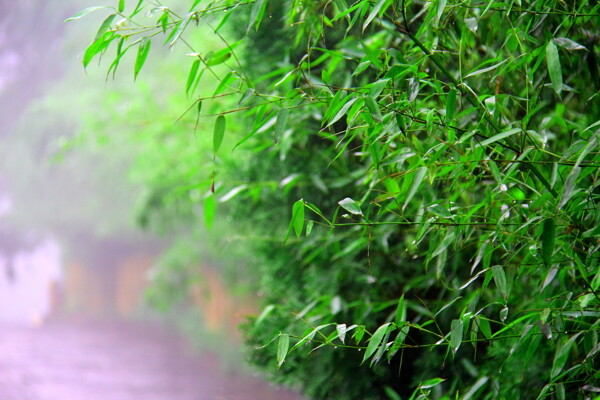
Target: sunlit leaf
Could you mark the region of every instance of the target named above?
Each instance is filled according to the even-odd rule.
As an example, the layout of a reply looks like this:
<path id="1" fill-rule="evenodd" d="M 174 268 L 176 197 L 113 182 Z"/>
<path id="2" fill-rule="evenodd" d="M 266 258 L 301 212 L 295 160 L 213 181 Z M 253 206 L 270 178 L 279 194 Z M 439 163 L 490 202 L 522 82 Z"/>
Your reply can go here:
<path id="1" fill-rule="evenodd" d="M 291 223 L 294 229 L 296 236 L 299 237 L 301 236 L 303 230 L 305 218 L 304 217 L 304 202 L 302 199 L 295 202 L 293 206 L 292 213 L 292 218 Z"/>

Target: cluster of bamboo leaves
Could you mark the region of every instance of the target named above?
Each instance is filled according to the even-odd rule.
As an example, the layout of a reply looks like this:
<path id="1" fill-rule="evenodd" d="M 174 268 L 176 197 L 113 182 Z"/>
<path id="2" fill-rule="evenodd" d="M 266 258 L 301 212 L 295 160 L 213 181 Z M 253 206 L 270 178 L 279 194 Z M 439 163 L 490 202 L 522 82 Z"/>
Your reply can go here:
<path id="1" fill-rule="evenodd" d="M 261 314 L 246 325 L 247 342 L 260 348 L 251 356 L 256 364 L 268 368 L 276 379 L 301 385 L 312 398 L 593 398 L 599 389 L 600 204 L 599 200 L 600 70 L 600 4 L 584 1 L 404 1 L 382 0 L 190 1 L 182 11 L 163 2 L 121 0 L 104 21 L 82 59 L 85 67 L 98 56 L 111 57 L 108 74 L 114 74 L 125 54 L 133 53 L 135 78 L 143 69 L 153 42 L 189 48 L 189 71 L 183 91 L 191 98 L 190 118 L 214 122 L 212 133 L 212 174 L 204 184 L 203 213 L 207 225 L 229 212 L 231 231 L 249 235 L 267 304 Z M 199 25 L 208 26 L 223 48 L 208 52 L 186 37 Z M 192 204 L 184 189 L 195 184 L 182 176 L 175 195 Z M 224 109 L 206 112 L 206 103 L 227 98 Z M 217 80 L 216 89 L 207 95 L 201 88 L 207 79 Z M 232 140 L 234 163 L 222 145 Z M 231 120 L 246 128 L 230 129 Z M 97 6 L 72 17 L 77 20 Z M 314 378 L 317 370 L 328 379 Z"/>

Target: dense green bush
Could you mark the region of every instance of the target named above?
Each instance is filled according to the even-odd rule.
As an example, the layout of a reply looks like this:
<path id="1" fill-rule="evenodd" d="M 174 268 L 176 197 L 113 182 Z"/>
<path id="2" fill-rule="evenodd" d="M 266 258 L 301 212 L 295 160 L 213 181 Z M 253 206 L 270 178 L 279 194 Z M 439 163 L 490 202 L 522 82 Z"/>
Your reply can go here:
<path id="1" fill-rule="evenodd" d="M 600 6 L 595 2 L 475 2 L 364 0 L 254 1 L 191 2 L 191 9 L 120 1 L 84 55 L 84 65 L 113 46 L 116 50 L 109 73 L 127 51 L 135 52 L 134 74 L 140 73 L 154 38 L 164 36 L 164 44 L 189 47 L 191 65 L 185 86 L 200 120 L 214 119 L 211 165 L 208 178 L 164 168 L 147 184 L 156 196 L 145 211 L 177 219 L 175 203 L 190 211 L 201 199 L 207 225 L 219 224 L 219 239 L 244 238 L 244 249 L 251 250 L 243 266 L 246 276 L 256 276 L 266 304 L 263 312 L 244 326 L 251 361 L 277 381 L 299 386 L 314 399 L 445 398 L 511 399 L 516 398 L 592 398 L 599 389 L 598 350 L 600 272 L 598 265 L 600 210 L 598 137 L 600 124 L 598 64 Z M 223 48 L 208 53 L 191 33 L 197 25 L 209 26 Z M 201 87 L 209 76 L 218 81 L 208 97 Z M 178 221 L 191 229 L 196 220 Z M 200 187 L 205 196 L 191 196 Z"/>

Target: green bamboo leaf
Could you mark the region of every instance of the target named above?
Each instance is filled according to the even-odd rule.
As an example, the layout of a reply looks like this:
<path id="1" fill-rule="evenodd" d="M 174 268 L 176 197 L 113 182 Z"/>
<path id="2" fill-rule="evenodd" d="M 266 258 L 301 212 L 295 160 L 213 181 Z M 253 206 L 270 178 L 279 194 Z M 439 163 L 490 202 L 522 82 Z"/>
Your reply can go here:
<path id="1" fill-rule="evenodd" d="M 434 379 L 430 379 L 423 382 L 419 385 L 419 388 L 423 389 L 427 389 L 432 388 L 438 385 L 444 381 L 446 380 L 442 378 L 432 378 Z"/>
<path id="2" fill-rule="evenodd" d="M 496 285 L 500 291 L 504 299 L 506 300 L 508 295 L 508 288 L 506 276 L 504 269 L 501 265 L 496 265 L 492 267 L 492 271 L 494 279 Z"/>
<path id="3" fill-rule="evenodd" d="M 299 237 L 301 236 L 304 225 L 305 217 L 304 200 L 300 199 L 294 203 L 292 211 L 292 215 L 291 224 L 293 226 L 296 236 Z"/>
<path id="4" fill-rule="evenodd" d="M 567 177 L 563 186 L 561 197 L 560 201 L 558 205 L 558 209 L 561 209 L 569 200 L 572 196 L 575 189 L 577 180 L 581 172 L 581 167 L 574 167 L 571 171 Z"/>
<path id="5" fill-rule="evenodd" d="M 403 205 L 402 209 L 404 210 L 412 199 L 421 185 L 422 181 L 425 176 L 427 172 L 427 167 L 421 167 L 416 170 L 415 174 L 411 188 Z"/>
<path id="6" fill-rule="evenodd" d="M 372 96 L 368 95 L 364 97 L 364 101 L 367 108 L 371 114 L 376 120 L 381 121 L 382 119 L 382 115 L 379 106 L 376 101 Z"/>
<path id="7" fill-rule="evenodd" d="M 373 355 L 381 343 L 384 337 L 388 330 L 390 323 L 385 323 L 378 328 L 369 340 L 369 342 L 361 363 L 363 363 Z"/>
<path id="8" fill-rule="evenodd" d="M 124 11 L 125 7 L 125 0 L 119 0 L 118 6 L 118 10 L 121 14 Z"/>
<path id="9" fill-rule="evenodd" d="M 560 373 L 564 367 L 569 355 L 572 346 L 574 342 L 583 332 L 579 332 L 573 336 L 568 340 L 562 344 L 558 346 L 557 350 L 556 350 L 551 371 L 551 378 L 556 378 Z"/>
<path id="10" fill-rule="evenodd" d="M 500 133 L 489 138 L 481 142 L 481 146 L 486 146 L 492 143 L 496 142 L 500 140 L 508 137 L 515 134 L 516 133 L 521 132 L 521 128 L 514 128 Z"/>
<path id="11" fill-rule="evenodd" d="M 354 215 L 358 215 L 363 216 L 363 214 L 358 203 L 354 200 L 350 198 L 346 198 L 338 202 L 339 205 L 347 211 Z"/>
<path id="12" fill-rule="evenodd" d="M 253 26 L 259 27 L 266 8 L 267 3 L 266 0 L 255 0 L 250 14 L 250 18 L 248 26 L 245 33 L 248 33 Z"/>
<path id="13" fill-rule="evenodd" d="M 389 1 L 390 0 L 380 0 L 372 7 L 371 11 L 368 16 L 364 23 L 362 28 L 363 32 L 365 31 L 368 26 L 381 10 L 385 3 Z"/>
<path id="14" fill-rule="evenodd" d="M 548 71 L 552 85 L 557 94 L 560 96 L 562 89 L 563 85 L 562 72 L 558 50 L 556 46 L 553 41 L 549 41 L 546 47 L 546 58 Z"/>
<path id="15" fill-rule="evenodd" d="M 111 14 L 104 20 L 100 26 L 99 30 L 98 30 L 94 40 L 97 40 L 104 35 L 111 25 L 116 16 L 116 14 Z"/>
<path id="16" fill-rule="evenodd" d="M 406 321 L 406 308 L 404 298 L 404 293 L 400 298 L 398 302 L 398 305 L 396 311 L 395 317 L 395 321 L 397 325 L 400 325 Z"/>
<path id="17" fill-rule="evenodd" d="M 433 252 L 430 257 L 432 258 L 437 256 L 440 254 L 450 246 L 453 242 L 455 238 L 455 234 L 454 231 L 448 231 L 445 237 L 444 238 Z"/>
<path id="18" fill-rule="evenodd" d="M 449 92 L 447 96 L 446 103 L 446 123 L 447 125 L 451 123 L 454 117 L 456 107 L 456 103 L 457 93 L 456 89 L 452 88 Z"/>
<path id="19" fill-rule="evenodd" d="M 406 323 L 405 325 L 401 327 L 389 350 L 387 355 L 388 361 L 395 355 L 402 346 L 410 330 L 410 326 Z"/>
<path id="20" fill-rule="evenodd" d="M 83 62 L 84 68 L 88 66 L 92 59 L 98 54 L 102 53 L 115 38 L 118 38 L 113 31 L 107 32 L 101 37 L 92 43 L 86 50 L 83 57 Z"/>
<path id="21" fill-rule="evenodd" d="M 210 229 L 213 225 L 215 215 L 216 203 L 214 193 L 212 193 L 207 197 L 206 197 L 203 203 L 203 211 L 205 226 Z"/>
<path id="22" fill-rule="evenodd" d="M 289 109 L 287 108 L 284 108 L 280 109 L 277 115 L 277 119 L 276 121 L 274 133 L 275 133 L 275 137 L 278 138 L 282 137 L 282 135 L 285 129 L 287 122 L 289 114 Z"/>
<path id="23" fill-rule="evenodd" d="M 221 146 L 223 140 L 226 127 L 226 119 L 224 115 L 219 115 L 216 120 L 214 127 L 213 136 L 213 153 L 216 154 Z"/>
<path id="24" fill-rule="evenodd" d="M 64 22 L 67 22 L 80 19 L 81 18 L 88 14 L 97 10 L 102 9 L 108 8 L 109 7 L 101 6 L 98 6 L 94 7 L 88 7 L 71 17 L 66 19 Z"/>
<path id="25" fill-rule="evenodd" d="M 198 59 L 193 62 L 188 75 L 186 86 L 186 94 L 189 94 L 190 89 L 192 86 L 195 80 L 199 67 L 200 63 L 200 59 Z"/>
<path id="26" fill-rule="evenodd" d="M 548 266 L 554 251 L 555 244 L 556 228 L 556 223 L 554 218 L 548 218 L 543 221 L 542 236 L 542 242 L 541 253 L 544 263 Z"/>
<path id="27" fill-rule="evenodd" d="M 277 364 L 279 369 L 281 366 L 285 361 L 285 359 L 288 353 L 289 347 L 289 334 L 280 334 L 278 343 L 277 356 Z"/>
<path id="28" fill-rule="evenodd" d="M 145 62 L 150 50 L 151 45 L 151 41 L 148 37 L 144 37 L 139 45 L 134 67 L 134 80 L 136 79 Z"/>
<path id="29" fill-rule="evenodd" d="M 462 342 L 463 334 L 463 320 L 457 319 L 452 321 L 451 325 L 450 340 L 450 348 L 454 354 L 458 350 Z"/>
<path id="30" fill-rule="evenodd" d="M 351 96 L 346 97 L 351 99 L 345 103 L 330 121 L 327 125 L 327 127 L 330 126 L 336 122 L 341 118 L 347 113 L 349 109 L 358 99 L 359 98 L 355 97 L 350 98 Z"/>

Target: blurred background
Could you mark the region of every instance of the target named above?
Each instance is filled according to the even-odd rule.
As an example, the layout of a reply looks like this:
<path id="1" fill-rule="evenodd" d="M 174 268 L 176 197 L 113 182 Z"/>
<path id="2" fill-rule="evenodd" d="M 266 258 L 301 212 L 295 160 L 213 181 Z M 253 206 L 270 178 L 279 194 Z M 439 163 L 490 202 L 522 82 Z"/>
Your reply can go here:
<path id="1" fill-rule="evenodd" d="M 210 260 L 201 258 L 199 237 L 176 242 L 171 237 L 184 237 L 181 232 L 174 233 L 169 224 L 153 221 L 153 234 L 143 233 L 139 226 L 147 226 L 155 195 L 143 187 L 165 184 L 164 169 L 172 170 L 163 152 L 170 152 L 171 158 L 194 157 L 207 140 L 193 132 L 194 119 L 179 118 L 191 101 L 182 93 L 188 66 L 176 57 L 162 57 L 171 52 L 185 53 L 185 49 L 154 49 L 144 72 L 134 81 L 130 60 L 124 60 L 116 76 L 106 76 L 107 65 L 95 61 L 85 70 L 81 62 L 84 50 L 93 40 L 95 31 L 110 10 L 99 10 L 75 21 L 63 22 L 86 7 L 99 5 L 91 1 L 28 0 L 0 5 L 0 257 L 0 320 L 40 325 L 53 316 L 83 315 L 98 318 L 155 318 L 155 308 L 167 310 L 180 290 L 194 303 L 184 309 L 194 314 L 185 319 L 197 332 L 198 324 L 218 332 L 227 331 L 233 338 L 244 313 L 255 309 L 247 297 L 232 296 Z M 176 276 L 181 280 L 181 269 L 193 269 L 193 276 L 202 276 L 201 282 L 173 282 L 168 270 L 178 269 Z M 179 137 L 167 143 L 169 135 Z M 197 260 L 197 265 L 190 265 L 189 259 Z M 149 280 L 155 283 L 148 293 Z"/>

